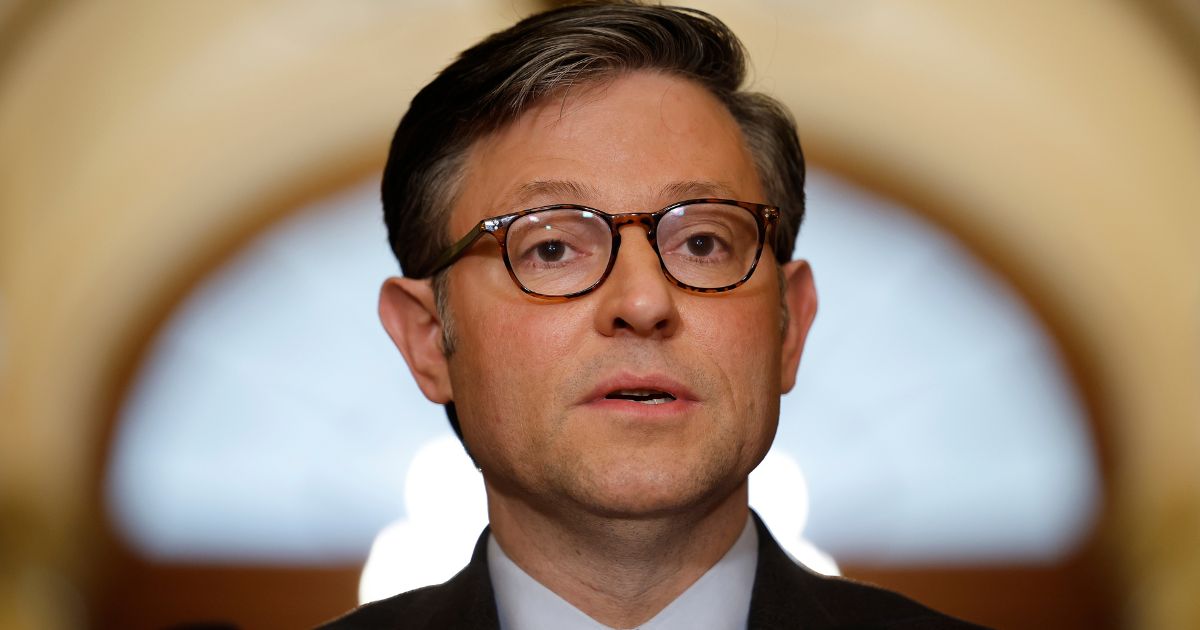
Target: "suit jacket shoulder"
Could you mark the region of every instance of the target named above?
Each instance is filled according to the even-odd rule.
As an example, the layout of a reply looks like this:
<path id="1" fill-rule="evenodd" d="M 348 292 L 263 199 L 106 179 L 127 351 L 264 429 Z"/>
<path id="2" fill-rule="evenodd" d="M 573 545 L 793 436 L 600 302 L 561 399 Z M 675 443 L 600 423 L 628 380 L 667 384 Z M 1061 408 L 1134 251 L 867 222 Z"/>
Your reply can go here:
<path id="1" fill-rule="evenodd" d="M 778 630 L 803 628 L 810 630 L 979 630 L 983 627 L 971 624 L 937 612 L 895 592 L 845 578 L 820 575 L 795 562 L 776 542 L 758 515 L 752 513 L 758 530 L 759 554 L 751 602 L 748 629 L 753 630 Z"/>

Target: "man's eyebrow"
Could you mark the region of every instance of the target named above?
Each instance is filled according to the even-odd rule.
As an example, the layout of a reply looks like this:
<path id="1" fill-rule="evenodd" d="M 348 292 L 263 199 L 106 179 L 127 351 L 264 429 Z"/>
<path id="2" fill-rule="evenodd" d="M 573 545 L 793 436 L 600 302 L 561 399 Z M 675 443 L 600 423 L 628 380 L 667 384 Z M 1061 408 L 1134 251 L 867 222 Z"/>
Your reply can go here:
<path id="1" fill-rule="evenodd" d="M 536 198 L 545 198 L 554 203 L 586 203 L 601 196 L 596 187 L 571 180 L 535 180 L 519 185 L 511 195 L 507 196 L 504 204 L 505 208 L 525 208 Z M 659 197 L 667 203 L 692 198 L 720 197 L 733 198 L 737 196 L 731 185 L 720 182 L 705 180 L 689 180 L 669 183 L 660 190 Z"/>
<path id="2" fill-rule="evenodd" d="M 516 206 L 527 205 L 532 200 L 539 197 L 548 197 L 555 198 L 557 202 L 571 202 L 578 203 L 599 197 L 597 189 L 589 185 L 567 180 L 537 180 L 521 184 L 509 198 L 508 206 Z"/>
<path id="3" fill-rule="evenodd" d="M 721 197 L 732 198 L 736 196 L 732 187 L 721 182 L 711 181 L 681 181 L 669 184 L 663 187 L 660 193 L 661 197 L 667 200 L 676 201 L 690 198 Z"/>

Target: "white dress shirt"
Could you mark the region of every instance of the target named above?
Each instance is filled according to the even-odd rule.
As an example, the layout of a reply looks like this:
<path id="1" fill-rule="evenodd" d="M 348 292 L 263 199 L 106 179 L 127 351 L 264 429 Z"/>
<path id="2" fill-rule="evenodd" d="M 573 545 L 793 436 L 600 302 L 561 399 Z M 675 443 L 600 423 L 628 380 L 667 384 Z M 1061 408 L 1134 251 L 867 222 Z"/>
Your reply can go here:
<path id="1" fill-rule="evenodd" d="M 638 626 L 638 630 L 693 630 L 700 628 L 715 630 L 746 630 L 758 552 L 757 533 L 752 519 L 748 517 L 745 527 L 729 551 L 691 586 L 650 620 Z M 494 536 L 490 536 L 487 545 L 489 570 L 497 607 L 501 630 L 613 630 L 591 618 L 530 576 L 510 559 L 500 547 Z"/>

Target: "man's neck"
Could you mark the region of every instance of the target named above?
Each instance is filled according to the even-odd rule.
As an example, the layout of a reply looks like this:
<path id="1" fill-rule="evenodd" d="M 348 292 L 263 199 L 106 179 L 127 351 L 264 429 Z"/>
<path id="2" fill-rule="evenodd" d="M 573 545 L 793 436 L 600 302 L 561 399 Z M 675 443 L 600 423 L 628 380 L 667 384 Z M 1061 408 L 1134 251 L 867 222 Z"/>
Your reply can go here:
<path id="1" fill-rule="evenodd" d="M 507 556 L 533 578 L 589 616 L 610 627 L 630 628 L 649 620 L 693 584 L 727 552 L 743 529 L 748 515 L 746 483 L 715 506 L 694 512 L 647 518 L 609 518 L 582 513 L 565 520 L 560 512 L 551 516 L 521 502 L 508 500 L 489 489 L 489 510 L 492 533 Z"/>

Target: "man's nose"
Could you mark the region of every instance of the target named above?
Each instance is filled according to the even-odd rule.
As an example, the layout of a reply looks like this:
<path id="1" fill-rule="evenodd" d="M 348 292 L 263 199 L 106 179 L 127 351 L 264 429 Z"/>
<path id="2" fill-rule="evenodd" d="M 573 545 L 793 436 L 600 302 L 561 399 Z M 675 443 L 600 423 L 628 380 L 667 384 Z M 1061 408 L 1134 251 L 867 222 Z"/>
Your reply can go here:
<path id="1" fill-rule="evenodd" d="M 620 228 L 621 243 L 611 274 L 597 290 L 600 304 L 596 314 L 596 326 L 601 333 L 607 335 L 631 334 L 644 337 L 670 337 L 680 324 L 675 300 L 679 292 L 663 274 L 658 256 L 649 241 L 645 227 L 638 225 L 628 225 Z"/>

